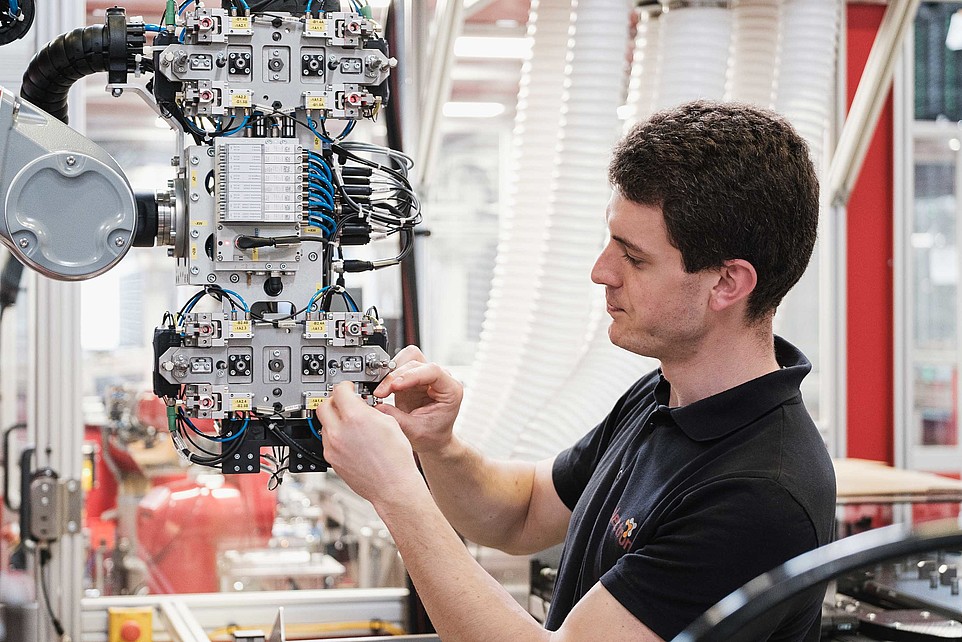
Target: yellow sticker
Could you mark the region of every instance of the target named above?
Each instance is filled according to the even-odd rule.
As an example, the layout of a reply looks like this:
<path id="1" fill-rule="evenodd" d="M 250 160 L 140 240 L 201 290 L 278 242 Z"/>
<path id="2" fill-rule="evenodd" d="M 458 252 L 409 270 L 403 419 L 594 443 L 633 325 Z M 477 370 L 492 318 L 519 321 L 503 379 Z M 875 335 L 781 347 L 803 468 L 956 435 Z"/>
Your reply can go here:
<path id="1" fill-rule="evenodd" d="M 304 232 L 308 234 L 319 234 L 321 233 L 321 229 L 317 227 L 312 226 L 308 226 L 308 227 L 304 229 Z"/>
<path id="2" fill-rule="evenodd" d="M 231 93 L 231 107 L 243 108 L 250 107 L 251 103 L 250 95 L 245 92 L 240 92 L 236 93 Z"/>
<path id="3" fill-rule="evenodd" d="M 314 334 L 322 334 L 326 332 L 326 321 L 307 321 L 307 332 Z"/>
<path id="4" fill-rule="evenodd" d="M 308 96 L 305 101 L 306 103 L 305 107 L 308 109 L 316 109 L 321 110 L 326 108 L 326 96 Z"/>
<path id="5" fill-rule="evenodd" d="M 259 248 L 253 248 L 251 252 L 252 260 L 255 261 L 259 260 Z"/>
<path id="6" fill-rule="evenodd" d="M 251 322 L 248 320 L 235 320 L 231 322 L 231 331 L 235 333 L 249 333 L 251 330 Z"/>
<path id="7" fill-rule="evenodd" d="M 307 22 L 307 31 L 326 31 L 326 24 L 325 20 L 319 19 L 309 19 Z"/>
<path id="8" fill-rule="evenodd" d="M 231 398 L 231 411 L 251 411 L 251 402 L 250 398 L 243 397 Z"/>
<path id="9" fill-rule="evenodd" d="M 249 17 L 238 17 L 231 17 L 230 21 L 231 23 L 231 28 L 235 30 L 247 30 L 251 29 L 251 22 Z"/>
<path id="10" fill-rule="evenodd" d="M 196 227 L 205 227 L 207 224 L 207 222 L 203 220 L 193 220 L 191 224 Z"/>
<path id="11" fill-rule="evenodd" d="M 326 399 L 322 397 L 307 397 L 306 404 L 306 408 L 309 410 L 316 410 L 320 405 L 326 401 Z"/>
<path id="12" fill-rule="evenodd" d="M 197 172 L 192 170 L 191 173 L 191 178 L 190 182 L 191 184 L 191 188 L 196 188 L 198 183 Z"/>
<path id="13" fill-rule="evenodd" d="M 197 244 L 191 244 L 191 259 L 195 261 L 198 257 L 198 253 Z"/>

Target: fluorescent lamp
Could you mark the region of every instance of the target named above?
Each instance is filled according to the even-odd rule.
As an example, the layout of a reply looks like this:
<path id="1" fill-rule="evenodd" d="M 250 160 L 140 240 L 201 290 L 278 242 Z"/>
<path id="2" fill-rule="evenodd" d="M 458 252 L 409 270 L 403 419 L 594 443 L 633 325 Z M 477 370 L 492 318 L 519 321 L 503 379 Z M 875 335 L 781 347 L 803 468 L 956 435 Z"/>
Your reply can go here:
<path id="1" fill-rule="evenodd" d="M 505 107 L 502 103 L 486 102 L 446 102 L 443 107 L 443 116 L 450 118 L 493 118 L 502 115 L 505 111 Z"/>
<path id="2" fill-rule="evenodd" d="M 492 59 L 524 59 L 530 52 L 532 44 L 530 37 L 505 37 L 461 36 L 456 39 L 454 46 L 454 53 L 456 57 L 463 58 Z"/>

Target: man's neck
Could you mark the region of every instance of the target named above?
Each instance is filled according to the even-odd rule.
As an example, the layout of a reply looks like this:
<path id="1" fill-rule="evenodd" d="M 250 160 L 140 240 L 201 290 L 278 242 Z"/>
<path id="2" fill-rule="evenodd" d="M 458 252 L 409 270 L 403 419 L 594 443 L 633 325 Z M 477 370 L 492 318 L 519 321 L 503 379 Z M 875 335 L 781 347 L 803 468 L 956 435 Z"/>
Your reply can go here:
<path id="1" fill-rule="evenodd" d="M 748 332 L 727 333 L 727 336 L 707 336 L 696 349 L 678 360 L 662 361 L 662 371 L 671 386 L 670 406 L 675 407 L 687 405 L 725 391 L 779 369 L 774 353 L 772 329 L 768 326 Z"/>

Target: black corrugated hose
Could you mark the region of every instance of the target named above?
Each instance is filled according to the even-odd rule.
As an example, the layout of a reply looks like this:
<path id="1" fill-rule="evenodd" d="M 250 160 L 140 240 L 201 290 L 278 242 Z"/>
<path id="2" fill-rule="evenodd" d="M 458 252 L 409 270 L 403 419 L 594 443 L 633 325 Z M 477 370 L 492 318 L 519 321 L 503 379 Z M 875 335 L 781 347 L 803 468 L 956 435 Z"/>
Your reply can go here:
<path id="1" fill-rule="evenodd" d="M 78 80 L 88 75 L 108 70 L 109 55 L 106 25 L 95 25 L 73 30 L 59 36 L 45 46 L 31 61 L 24 74 L 20 93 L 23 98 L 65 123 L 68 119 L 67 97 L 70 87 Z"/>
<path id="2" fill-rule="evenodd" d="M 145 42 L 143 23 L 127 24 L 124 9 L 120 7 L 113 7 L 106 10 L 105 24 L 76 29 L 59 36 L 45 46 L 30 62 L 24 74 L 21 90 L 21 97 L 67 124 L 67 98 L 70 87 L 78 80 L 88 75 L 105 71 L 109 73 L 108 83 L 119 84 L 126 82 L 127 72 L 133 70 L 142 55 Z"/>

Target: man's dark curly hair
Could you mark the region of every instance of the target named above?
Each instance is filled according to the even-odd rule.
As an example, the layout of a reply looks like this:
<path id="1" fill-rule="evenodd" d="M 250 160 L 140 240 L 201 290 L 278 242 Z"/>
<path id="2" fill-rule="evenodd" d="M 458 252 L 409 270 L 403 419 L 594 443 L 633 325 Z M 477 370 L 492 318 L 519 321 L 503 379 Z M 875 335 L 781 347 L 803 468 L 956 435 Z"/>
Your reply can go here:
<path id="1" fill-rule="evenodd" d="M 725 260 L 740 259 L 750 262 L 757 272 L 757 285 L 748 300 L 747 321 L 758 321 L 774 310 L 803 274 L 811 256 L 817 232 L 818 208 L 818 180 L 805 142 L 785 119 L 774 113 L 743 104 L 697 101 L 658 113 L 633 128 L 617 145 L 609 168 L 609 180 L 622 196 L 638 204 L 662 207 L 669 240 L 681 253 L 685 270 L 690 273 L 721 266 Z"/>

